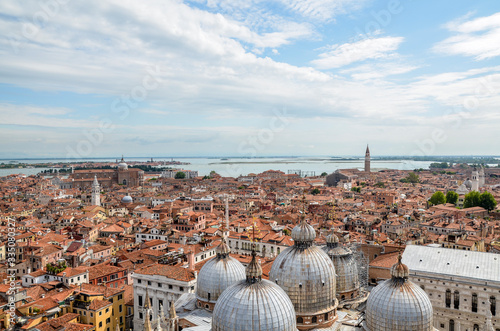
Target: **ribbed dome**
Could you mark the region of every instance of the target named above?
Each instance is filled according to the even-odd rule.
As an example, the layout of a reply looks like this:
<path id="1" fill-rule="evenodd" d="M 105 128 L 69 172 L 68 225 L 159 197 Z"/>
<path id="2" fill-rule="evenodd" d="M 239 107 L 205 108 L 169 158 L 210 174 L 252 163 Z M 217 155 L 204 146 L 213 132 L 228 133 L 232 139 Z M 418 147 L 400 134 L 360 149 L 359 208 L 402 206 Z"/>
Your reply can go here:
<path id="1" fill-rule="evenodd" d="M 313 227 L 303 220 L 302 220 L 300 224 L 299 224 L 293 228 L 291 236 L 295 243 L 296 244 L 303 244 L 308 245 L 312 244 L 312 243 L 316 237 L 316 233 Z"/>
<path id="2" fill-rule="evenodd" d="M 326 239 L 327 244 L 337 244 L 339 243 L 339 239 L 337 235 L 336 236 L 333 232 L 327 236 Z"/>
<path id="3" fill-rule="evenodd" d="M 286 294 L 279 286 L 267 280 L 262 280 L 252 284 L 242 281 L 226 289 L 219 298 L 214 308 L 212 320 L 212 331 L 292 331 L 296 331 L 296 320 L 293 306 Z"/>
<path id="4" fill-rule="evenodd" d="M 401 257 L 399 257 L 399 261 L 392 269 L 392 278 L 375 287 L 371 292 L 367 302 L 366 313 L 366 331 L 384 331 L 388 330 L 395 331 L 433 331 L 433 309 L 429 298 L 425 292 L 418 286 L 407 279 L 408 275 L 408 270 L 407 266 L 401 263 Z"/>
<path id="5" fill-rule="evenodd" d="M 336 287 L 337 295 L 341 294 L 341 293 L 353 291 L 359 289 L 360 286 L 359 281 L 358 269 L 356 261 L 352 252 L 349 248 L 340 246 L 334 247 L 333 248 L 328 245 L 324 248 L 329 257 L 332 259 L 335 269 L 337 275 L 336 280 Z"/>
<path id="6" fill-rule="evenodd" d="M 204 266 L 200 270 L 197 281 L 197 288 L 196 293 L 197 299 L 206 302 L 216 302 L 224 290 L 230 286 L 246 278 L 244 266 L 237 260 L 229 256 L 228 248 L 224 241 L 216 248 L 217 256 L 206 262 Z"/>
<path id="7" fill-rule="evenodd" d="M 277 283 L 289 296 L 298 315 L 313 315 L 330 311 L 336 308 L 336 280 L 335 269 L 333 263 L 327 254 L 320 248 L 313 245 L 306 247 L 297 244 L 297 241 L 294 246 L 288 248 L 278 255 L 273 264 L 269 276 L 270 280 Z"/>
<path id="8" fill-rule="evenodd" d="M 256 259 L 256 254 L 252 251 L 252 260 L 247 268 L 247 278 L 227 288 L 220 296 L 214 308 L 212 319 L 212 331 L 297 331 L 295 314 L 293 306 L 285 292 L 277 285 L 267 280 L 261 280 L 262 270 Z"/>

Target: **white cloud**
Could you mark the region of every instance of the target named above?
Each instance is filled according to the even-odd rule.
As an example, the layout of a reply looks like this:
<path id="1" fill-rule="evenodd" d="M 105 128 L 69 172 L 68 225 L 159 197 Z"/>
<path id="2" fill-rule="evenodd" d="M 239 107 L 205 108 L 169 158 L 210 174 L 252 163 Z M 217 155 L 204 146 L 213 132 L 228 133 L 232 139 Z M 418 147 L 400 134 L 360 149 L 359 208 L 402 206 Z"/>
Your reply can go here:
<path id="1" fill-rule="evenodd" d="M 0 105 L 0 124 L 5 125 L 32 126 L 36 126 L 58 128 L 73 128 L 92 127 L 96 125 L 94 122 L 86 120 L 71 119 L 64 115 L 68 115 L 71 111 L 65 108 L 49 108 L 33 106 L 16 105 L 4 103 Z"/>
<path id="2" fill-rule="evenodd" d="M 433 49 L 437 52 L 452 55 L 462 55 L 474 57 L 477 60 L 483 60 L 495 57 L 500 56 L 500 12 L 490 16 L 482 17 L 466 21 L 461 20 L 451 22 L 445 25 L 448 30 L 457 34 L 444 40 L 436 44 Z"/>
<path id="3" fill-rule="evenodd" d="M 142 2 L 127 0 L 71 2 L 48 20 L 35 36 L 27 38 L 22 35 L 23 21 L 0 18 L 0 33 L 6 33 L 0 40 L 0 83 L 39 91 L 65 91 L 89 95 L 89 102 L 103 108 L 103 114 L 86 115 L 82 109 L 34 107 L 4 105 L 0 106 L 0 122 L 12 132 L 12 126 L 28 125 L 26 136 L 35 139 L 51 140 L 53 144 L 46 147 L 40 142 L 36 149 L 64 150 L 85 138 L 82 132 L 97 125 L 98 118 L 116 116 L 100 99 L 114 99 L 128 94 L 142 83 L 149 66 L 158 66 L 161 82 L 157 88 L 149 90 L 146 99 L 123 121 L 115 120 L 116 129 L 104 139 L 105 143 L 95 147 L 95 155 L 109 155 L 127 148 L 133 153 L 159 153 L 163 151 L 197 154 L 236 153 L 239 143 L 268 125 L 274 109 L 286 108 L 291 125 L 275 136 L 276 140 L 265 149 L 266 153 L 285 153 L 308 154 L 307 147 L 302 150 L 292 147 L 284 152 L 283 146 L 315 146 L 315 150 L 327 149 L 343 138 L 362 139 L 364 145 L 372 127 L 378 140 L 401 142 L 411 123 L 418 123 L 410 132 L 417 136 L 421 126 L 440 124 L 433 111 L 462 103 L 466 97 L 474 97 L 481 79 L 498 79 L 498 69 L 490 68 L 429 75 L 412 79 L 391 80 L 392 76 L 410 72 L 416 65 L 405 63 L 396 52 L 404 37 L 375 37 L 345 44 L 331 46 L 309 67 L 280 62 L 259 54 L 283 54 L 280 59 L 289 55 L 281 46 L 312 34 L 310 26 L 280 19 L 273 23 L 273 14 L 265 13 L 260 23 L 256 10 L 247 21 L 242 15 L 244 10 L 218 14 L 194 8 L 175 0 Z M 15 1 L 0 2 L 1 13 L 28 20 L 40 8 L 35 0 L 21 4 Z M 476 120 L 497 119 L 499 101 L 497 95 L 479 96 L 480 108 L 470 117 Z M 315 1 L 308 10 L 307 4 L 297 1 L 295 10 L 311 16 L 333 17 L 333 11 L 325 13 L 311 9 L 328 2 Z M 19 53 L 15 53 L 5 36 L 10 36 L 19 41 Z M 337 73 L 323 72 L 317 69 L 342 68 Z M 352 132 L 360 132 L 359 137 L 353 138 Z M 282 21 L 290 25 L 280 27 Z"/>
<path id="4" fill-rule="evenodd" d="M 365 0 L 278 0 L 291 10 L 298 13 L 304 17 L 310 18 L 314 20 L 324 21 L 328 21 L 341 14 L 346 14 L 344 13 L 360 9 L 367 1 Z"/>
<path id="5" fill-rule="evenodd" d="M 390 63 L 385 63 L 369 64 L 361 65 L 353 68 L 347 69 L 341 71 L 342 74 L 349 74 L 353 79 L 358 80 L 366 80 L 379 79 L 384 78 L 389 76 L 398 75 L 410 72 L 418 68 L 419 66 L 396 63 L 388 62 Z"/>
<path id="6" fill-rule="evenodd" d="M 313 60 L 312 64 L 321 69 L 329 69 L 341 67 L 351 64 L 351 63 L 363 61 L 369 59 L 386 59 L 397 56 L 394 52 L 405 39 L 402 37 L 381 37 L 379 38 L 373 38 L 365 39 L 351 43 L 347 43 L 339 45 L 338 44 L 330 46 L 328 51 L 319 55 L 319 59 Z"/>

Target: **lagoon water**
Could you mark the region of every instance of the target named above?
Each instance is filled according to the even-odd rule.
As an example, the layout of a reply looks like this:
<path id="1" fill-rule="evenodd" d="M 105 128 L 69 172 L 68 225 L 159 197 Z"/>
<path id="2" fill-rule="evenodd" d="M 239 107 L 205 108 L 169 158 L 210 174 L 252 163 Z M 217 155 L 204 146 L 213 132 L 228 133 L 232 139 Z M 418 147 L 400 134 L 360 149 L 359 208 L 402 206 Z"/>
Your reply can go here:
<path id="1" fill-rule="evenodd" d="M 190 163 L 189 165 L 180 165 L 174 167 L 189 170 L 198 170 L 201 176 L 208 175 L 211 171 L 215 171 L 223 176 L 229 176 L 236 177 L 240 175 L 246 175 L 250 173 L 260 173 L 267 170 L 278 170 L 288 173 L 289 170 L 299 170 L 311 174 L 319 175 L 324 172 L 331 173 L 338 169 L 353 168 L 363 169 L 364 165 L 364 159 L 341 159 L 325 157 L 279 157 L 257 158 L 216 158 L 200 157 L 198 158 L 174 158 L 175 161 Z M 374 171 L 382 169 L 412 170 L 418 168 L 428 169 L 431 161 L 393 160 L 382 160 L 372 159 L 371 163 L 371 167 Z M 113 162 L 117 160 L 113 158 L 103 158 L 101 159 L 76 159 L 72 160 L 64 159 L 12 159 L 0 160 L 0 163 L 10 163 L 11 161 L 21 163 L 63 163 L 74 162 Z M 48 168 L 19 168 L 17 169 L 0 169 L 0 176 L 6 176 L 12 174 L 17 174 L 34 175 Z M 151 159 L 144 157 L 133 157 L 124 159 L 127 161 L 139 161 L 143 162 Z M 173 160 L 170 158 L 153 158 L 154 161 L 168 161 Z"/>

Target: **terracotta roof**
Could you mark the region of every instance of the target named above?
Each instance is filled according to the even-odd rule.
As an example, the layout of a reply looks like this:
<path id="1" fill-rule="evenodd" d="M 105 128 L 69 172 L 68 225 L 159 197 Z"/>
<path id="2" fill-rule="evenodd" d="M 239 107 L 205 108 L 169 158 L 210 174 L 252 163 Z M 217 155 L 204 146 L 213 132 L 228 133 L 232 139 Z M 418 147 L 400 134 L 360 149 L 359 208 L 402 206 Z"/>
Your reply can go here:
<path id="1" fill-rule="evenodd" d="M 96 311 L 100 310 L 107 306 L 111 305 L 111 302 L 107 300 L 94 299 L 89 306 L 88 309 Z"/>
<path id="2" fill-rule="evenodd" d="M 389 253 L 381 255 L 376 258 L 370 262 L 369 267 L 385 268 L 390 269 L 393 265 L 397 263 L 398 259 L 399 252 L 391 252 L 393 253 Z"/>
<path id="3" fill-rule="evenodd" d="M 36 326 L 37 329 L 41 331 L 57 331 L 63 329 L 65 325 L 69 323 L 73 320 L 78 320 L 79 316 L 79 314 L 73 313 L 68 313 L 60 317 L 49 320 Z"/>
<path id="4" fill-rule="evenodd" d="M 151 266 L 141 269 L 135 271 L 136 274 L 150 275 L 163 276 L 168 278 L 186 282 L 192 281 L 196 279 L 194 271 L 189 270 L 178 266 L 173 266 L 161 264 L 156 264 Z"/>

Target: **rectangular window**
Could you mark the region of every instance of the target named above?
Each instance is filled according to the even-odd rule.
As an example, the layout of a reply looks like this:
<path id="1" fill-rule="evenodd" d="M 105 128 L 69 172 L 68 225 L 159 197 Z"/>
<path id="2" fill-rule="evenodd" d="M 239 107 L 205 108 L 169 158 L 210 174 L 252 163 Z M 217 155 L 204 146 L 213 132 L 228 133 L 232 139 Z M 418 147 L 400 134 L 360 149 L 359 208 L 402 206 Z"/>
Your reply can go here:
<path id="1" fill-rule="evenodd" d="M 121 313 L 123 309 L 122 305 L 119 305 L 119 312 Z"/>
<path id="2" fill-rule="evenodd" d="M 138 306 L 141 307 L 143 306 L 143 300 L 142 296 L 139 295 L 138 298 Z"/>

